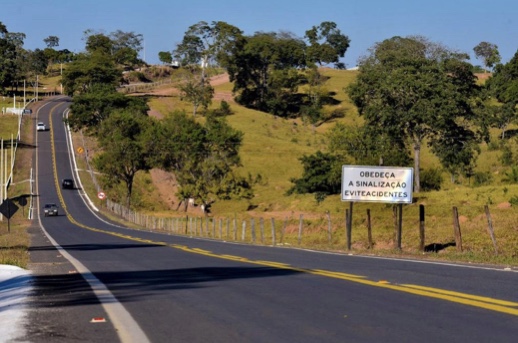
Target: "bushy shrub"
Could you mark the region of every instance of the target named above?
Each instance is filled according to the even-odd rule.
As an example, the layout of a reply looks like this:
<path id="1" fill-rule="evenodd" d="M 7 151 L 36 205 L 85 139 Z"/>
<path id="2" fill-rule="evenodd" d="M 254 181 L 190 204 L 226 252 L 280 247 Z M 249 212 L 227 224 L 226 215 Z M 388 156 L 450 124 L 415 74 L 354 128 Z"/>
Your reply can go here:
<path id="1" fill-rule="evenodd" d="M 505 173 L 505 177 L 506 176 L 503 180 L 505 182 L 511 183 L 513 184 L 518 183 L 518 167 L 514 166 L 510 171 Z"/>
<path id="2" fill-rule="evenodd" d="M 513 155 L 513 153 L 509 145 L 504 145 L 502 149 L 502 153 L 499 158 L 501 163 L 505 166 L 509 166 L 513 164 L 514 164 Z"/>
<path id="3" fill-rule="evenodd" d="M 490 172 L 476 172 L 473 174 L 474 182 L 474 186 L 479 186 L 489 184 L 492 180 L 493 178 Z"/>
<path id="4" fill-rule="evenodd" d="M 133 71 L 129 73 L 128 77 L 127 77 L 130 82 L 150 82 L 150 81 L 143 72 Z"/>
<path id="5" fill-rule="evenodd" d="M 497 141 L 491 140 L 488 144 L 488 150 L 490 151 L 494 151 L 499 150 L 500 146 L 499 142 Z"/>
<path id="6" fill-rule="evenodd" d="M 233 112 L 229 104 L 229 103 L 224 100 L 222 100 L 218 109 L 215 109 L 208 111 L 211 114 L 217 117 L 227 116 L 233 114 Z"/>
<path id="7" fill-rule="evenodd" d="M 421 171 L 420 176 L 420 182 L 421 190 L 424 191 L 441 190 L 441 185 L 443 181 L 442 171 L 438 168 L 431 168 L 429 169 L 425 169 Z"/>

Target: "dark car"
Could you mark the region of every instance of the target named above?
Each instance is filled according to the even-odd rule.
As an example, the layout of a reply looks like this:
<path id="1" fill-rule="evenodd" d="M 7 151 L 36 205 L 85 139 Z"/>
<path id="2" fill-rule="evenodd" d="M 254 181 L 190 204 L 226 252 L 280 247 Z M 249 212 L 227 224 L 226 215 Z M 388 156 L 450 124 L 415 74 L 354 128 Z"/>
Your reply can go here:
<path id="1" fill-rule="evenodd" d="M 73 189 L 74 187 L 74 181 L 71 179 L 63 179 L 62 182 L 62 188 L 65 189 Z"/>
<path id="2" fill-rule="evenodd" d="M 58 216 L 58 208 L 56 204 L 54 203 L 49 203 L 44 205 L 44 215 L 45 217 L 50 216 Z"/>

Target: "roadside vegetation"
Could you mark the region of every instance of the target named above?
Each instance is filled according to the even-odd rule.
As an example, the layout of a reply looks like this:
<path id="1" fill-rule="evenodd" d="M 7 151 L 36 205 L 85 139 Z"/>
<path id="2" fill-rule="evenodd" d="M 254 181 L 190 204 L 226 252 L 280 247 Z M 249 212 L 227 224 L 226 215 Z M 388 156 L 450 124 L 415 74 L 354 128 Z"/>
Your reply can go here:
<path id="1" fill-rule="evenodd" d="M 85 51 L 72 57 L 65 53 L 54 55 L 40 81 L 51 94 L 60 89 L 74 98 L 68 123 L 74 132 L 74 141 L 81 179 L 87 193 L 107 215 L 115 217 L 95 195 L 102 189 L 110 200 L 153 218 L 196 217 L 200 220 L 277 221 L 286 245 L 346 252 L 345 213 L 350 204 L 340 201 L 341 168 L 342 164 L 367 165 L 414 166 L 414 202 L 403 207 L 402 250 L 396 248 L 393 204 L 355 203 L 352 221 L 352 252 L 510 265 L 517 266 L 518 220 L 518 155 L 516 95 L 518 56 L 505 65 L 499 64 L 497 46 L 483 42 L 473 50 L 484 61 L 484 68 L 471 66 L 465 55 L 422 37 L 394 37 L 375 44 L 361 62 L 359 70 L 344 70 L 339 61 L 348 48 L 349 40 L 333 23 L 325 22 L 309 29 L 303 39 L 284 33 L 259 33 L 247 37 L 237 28 L 224 22 L 199 23 L 189 27 L 182 42 L 173 51 L 159 53 L 163 63 L 179 62 L 174 66 L 146 66 L 137 58 L 142 36 L 118 31 L 108 35 L 91 31 L 85 33 Z M 26 260 L 10 253 L 23 253 L 28 244 L 23 228 L 29 223 L 17 213 L 12 223 L 21 227 L 8 234 L 0 255 L 0 261 L 25 266 Z M 419 247 L 420 205 L 425 206 L 426 250 Z M 464 250 L 455 249 L 453 207 L 457 210 Z M 25 175 L 14 179 L 26 179 L 31 159 L 22 155 L 16 172 Z M 22 141 L 32 142 L 34 122 L 27 123 Z M 28 192 L 16 184 L 9 188 L 14 197 Z M 367 211 L 370 215 L 373 245 L 369 248 Z M 474 71 L 493 70 L 490 77 L 476 78 Z M 210 81 L 228 74 L 229 82 L 217 83 Z M 493 227 L 496 249 L 487 229 Z M 298 236 L 302 225 L 305 231 L 302 241 Z M 7 242 L 18 231 L 21 238 Z M 34 149 L 24 149 L 21 153 L 31 155 Z"/>

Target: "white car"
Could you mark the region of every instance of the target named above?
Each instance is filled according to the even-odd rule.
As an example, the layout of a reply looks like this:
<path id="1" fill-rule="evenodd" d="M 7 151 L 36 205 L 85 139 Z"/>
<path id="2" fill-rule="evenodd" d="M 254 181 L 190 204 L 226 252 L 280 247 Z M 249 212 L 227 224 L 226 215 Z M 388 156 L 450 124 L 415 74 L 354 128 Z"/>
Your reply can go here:
<path id="1" fill-rule="evenodd" d="M 42 122 L 38 122 L 37 125 L 37 131 L 46 131 L 46 125 Z"/>

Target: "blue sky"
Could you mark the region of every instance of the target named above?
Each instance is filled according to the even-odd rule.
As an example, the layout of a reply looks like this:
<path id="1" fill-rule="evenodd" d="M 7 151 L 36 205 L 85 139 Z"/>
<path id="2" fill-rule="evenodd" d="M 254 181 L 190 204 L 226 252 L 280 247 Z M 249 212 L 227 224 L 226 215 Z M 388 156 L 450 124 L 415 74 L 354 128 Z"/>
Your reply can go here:
<path id="1" fill-rule="evenodd" d="M 241 0 L 182 0 L 82 0 L 0 0 L 0 22 L 7 26 L 8 32 L 22 32 L 26 34 L 25 49 L 46 48 L 43 39 L 52 35 L 60 38 L 60 49 L 67 49 L 77 53 L 84 50 L 83 32 L 88 29 L 108 34 L 117 30 L 143 34 L 145 50 L 140 55 L 149 63 L 159 63 L 158 51 L 172 51 L 181 40 L 188 27 L 200 21 L 224 21 L 237 27 L 249 36 L 259 31 L 268 32 L 288 31 L 302 38 L 306 30 L 325 21 L 335 22 L 340 30 L 350 38 L 351 45 L 342 61 L 349 67 L 355 66 L 359 57 L 367 53 L 367 49 L 377 42 L 396 36 L 422 35 L 434 42 L 439 42 L 450 48 L 470 54 L 472 64 L 481 65 L 481 61 L 475 59 L 472 48 L 484 40 L 497 45 L 504 63 L 508 62 L 518 50 L 518 0 L 512 0 L 345 0 L 257 0 L 253 1 Z"/>

